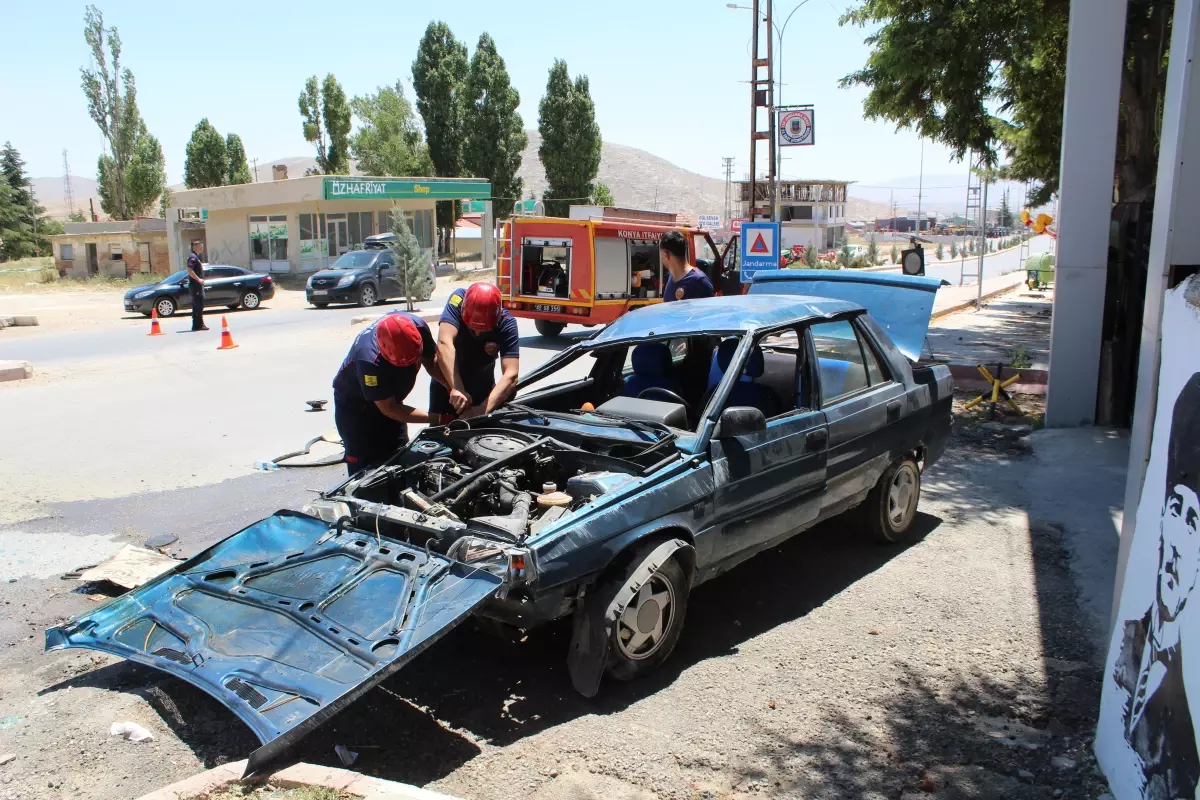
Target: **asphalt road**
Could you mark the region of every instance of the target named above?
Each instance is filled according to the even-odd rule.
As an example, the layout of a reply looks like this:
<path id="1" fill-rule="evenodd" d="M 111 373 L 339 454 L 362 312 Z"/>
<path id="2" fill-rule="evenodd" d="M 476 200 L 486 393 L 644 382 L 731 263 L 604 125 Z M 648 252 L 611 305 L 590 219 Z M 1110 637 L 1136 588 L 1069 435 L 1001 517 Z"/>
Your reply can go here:
<path id="1" fill-rule="evenodd" d="M 948 259 L 949 247 L 944 248 L 947 258 L 938 262 L 934 257 L 936 246 L 925 245 L 927 276 L 949 281 L 953 285 L 960 285 L 960 277 L 963 270 L 962 259 Z M 1020 247 L 1003 252 L 986 256 L 984 266 L 984 279 L 1014 271 L 1021 268 L 1020 255 Z M 1037 254 L 1051 250 L 1055 242 L 1048 236 L 1039 236 L 1030 240 L 1030 254 Z M 967 258 L 966 272 L 973 273 L 978 269 L 978 256 Z M 967 278 L 962 284 L 972 284 L 976 282 L 974 278 Z M 882 246 L 880 251 L 887 252 Z"/>

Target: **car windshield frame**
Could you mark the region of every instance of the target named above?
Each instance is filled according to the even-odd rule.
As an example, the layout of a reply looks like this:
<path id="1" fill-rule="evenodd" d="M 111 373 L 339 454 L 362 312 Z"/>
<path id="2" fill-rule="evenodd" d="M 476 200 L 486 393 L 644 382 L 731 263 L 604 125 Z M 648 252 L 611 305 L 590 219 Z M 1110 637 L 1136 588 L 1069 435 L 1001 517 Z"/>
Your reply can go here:
<path id="1" fill-rule="evenodd" d="M 354 250 L 343 254 L 332 264 L 330 265 L 329 269 L 361 269 L 368 268 L 374 265 L 382 250 Z M 360 259 L 362 257 L 366 257 L 365 263 L 350 263 L 342 264 L 343 260 L 348 260 L 352 262 Z"/>
<path id="2" fill-rule="evenodd" d="M 188 273 L 186 269 L 177 272 L 160 281 L 160 285 L 171 285 L 178 284 L 188 277 Z"/>

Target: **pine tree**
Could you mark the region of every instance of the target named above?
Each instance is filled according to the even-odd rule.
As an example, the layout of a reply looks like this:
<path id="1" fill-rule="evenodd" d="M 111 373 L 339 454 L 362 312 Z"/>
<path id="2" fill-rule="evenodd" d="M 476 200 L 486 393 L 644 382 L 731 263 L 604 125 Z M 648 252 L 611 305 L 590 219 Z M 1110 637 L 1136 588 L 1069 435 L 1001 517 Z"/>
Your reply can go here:
<path id="1" fill-rule="evenodd" d="M 868 242 L 867 255 L 867 261 L 869 266 L 876 266 L 879 259 L 878 250 L 878 246 L 876 241 L 876 237 L 872 234 Z"/>
<path id="2" fill-rule="evenodd" d="M 900 255 L 898 247 L 894 243 L 890 252 L 891 263 L 895 265 L 900 263 Z"/>
<path id="3" fill-rule="evenodd" d="M 202 118 L 194 129 L 185 149 L 184 181 L 186 188 L 191 189 L 221 186 L 225 184 L 228 172 L 228 165 L 225 140 L 207 118 Z"/>
<path id="4" fill-rule="evenodd" d="M 252 182 L 252 178 L 243 143 L 239 136 L 233 132 L 226 136 L 225 144 L 226 160 L 227 164 L 226 169 L 225 184 L 230 185 L 244 184 Z"/>
<path id="5" fill-rule="evenodd" d="M 485 32 L 480 37 L 471 61 L 465 90 L 464 127 L 467 132 L 464 149 L 465 172 L 491 181 L 493 208 L 496 217 L 510 216 L 515 201 L 522 196 L 523 181 L 518 175 L 527 138 L 516 110 L 520 101 L 519 94 L 511 85 L 505 63 L 498 53 L 491 37 Z"/>
<path id="6" fill-rule="evenodd" d="M 25 163 L 11 142 L 6 142 L 0 153 L 0 185 L 3 185 L 4 195 L 0 200 L 0 254 L 0 260 L 16 259 L 48 253 L 51 245 L 46 238 L 48 219 L 44 217 L 45 209 L 37 203 L 25 171 Z"/>
<path id="7" fill-rule="evenodd" d="M 944 258 L 945 253 L 944 249 L 943 244 L 939 242 L 936 249 L 936 259 L 940 261 Z"/>
<path id="8" fill-rule="evenodd" d="M 419 242 L 406 223 L 403 212 L 395 206 L 392 212 L 393 225 L 392 230 L 396 237 L 396 242 L 392 248 L 396 262 L 402 273 L 403 286 L 408 297 L 419 302 L 430 299 L 435 287 L 435 282 L 430 273 L 430 264 L 428 255 L 422 253 Z"/>
<path id="9" fill-rule="evenodd" d="M 959 252 L 957 243 L 952 241 L 951 244 L 949 253 L 951 259 L 957 259 L 959 255 Z"/>
<path id="10" fill-rule="evenodd" d="M 591 196 L 600 161 L 602 143 L 587 76 L 580 76 L 572 83 L 565 60 L 556 59 L 550 70 L 545 94 L 539 105 L 539 130 L 542 140 L 539 150 L 539 157 L 544 168 L 549 186 L 543 196 L 547 214 L 551 216 L 567 217 L 571 203 L 581 203 Z"/>

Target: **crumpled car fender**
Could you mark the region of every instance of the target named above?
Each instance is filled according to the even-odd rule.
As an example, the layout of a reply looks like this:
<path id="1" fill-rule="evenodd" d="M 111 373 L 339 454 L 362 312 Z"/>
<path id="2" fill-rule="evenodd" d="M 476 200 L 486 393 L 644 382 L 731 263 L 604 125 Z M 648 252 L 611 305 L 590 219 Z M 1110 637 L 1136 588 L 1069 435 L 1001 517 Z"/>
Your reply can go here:
<path id="1" fill-rule="evenodd" d="M 573 636 L 567 660 L 573 687 L 584 696 L 590 698 L 596 695 L 608 661 L 609 643 L 615 622 L 645 583 L 668 560 L 684 549 L 694 551 L 691 544 L 676 538 L 661 543 L 646 556 L 607 605 L 601 606 L 599 602 L 587 602 L 580 604 L 575 613 Z"/>

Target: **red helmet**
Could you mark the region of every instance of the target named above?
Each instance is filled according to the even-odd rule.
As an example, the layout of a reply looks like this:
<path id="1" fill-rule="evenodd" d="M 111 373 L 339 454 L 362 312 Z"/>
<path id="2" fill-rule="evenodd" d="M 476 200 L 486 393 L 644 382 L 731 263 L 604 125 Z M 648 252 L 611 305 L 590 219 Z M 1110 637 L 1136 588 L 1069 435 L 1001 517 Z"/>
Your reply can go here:
<path id="1" fill-rule="evenodd" d="M 376 326 L 376 339 L 380 353 L 386 361 L 396 366 L 410 366 L 419 362 L 423 349 L 422 336 L 416 324 L 406 313 L 393 313 L 381 318 Z"/>
<path id="2" fill-rule="evenodd" d="M 481 333 L 494 329 L 498 322 L 502 305 L 500 289 L 494 284 L 481 282 L 473 284 L 466 290 L 461 312 L 461 316 L 465 325 L 474 332 Z"/>

